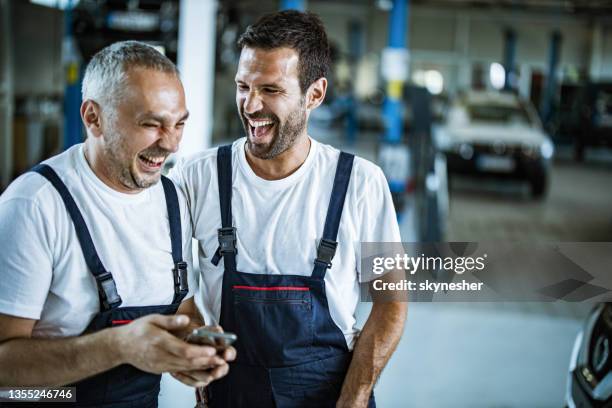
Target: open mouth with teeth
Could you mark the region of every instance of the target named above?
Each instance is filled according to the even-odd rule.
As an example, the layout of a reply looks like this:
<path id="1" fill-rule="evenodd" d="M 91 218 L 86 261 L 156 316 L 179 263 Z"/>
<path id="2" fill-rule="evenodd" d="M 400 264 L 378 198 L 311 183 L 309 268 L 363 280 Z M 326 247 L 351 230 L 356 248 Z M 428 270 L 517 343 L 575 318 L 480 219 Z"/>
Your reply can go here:
<path id="1" fill-rule="evenodd" d="M 160 170 L 165 160 L 165 157 L 150 156 L 142 154 L 138 156 L 139 161 L 146 171 L 156 171 Z"/>
<path id="2" fill-rule="evenodd" d="M 270 135 L 272 130 L 275 125 L 275 121 L 267 119 L 265 120 L 254 120 L 248 119 L 250 135 L 255 141 L 260 141 Z"/>

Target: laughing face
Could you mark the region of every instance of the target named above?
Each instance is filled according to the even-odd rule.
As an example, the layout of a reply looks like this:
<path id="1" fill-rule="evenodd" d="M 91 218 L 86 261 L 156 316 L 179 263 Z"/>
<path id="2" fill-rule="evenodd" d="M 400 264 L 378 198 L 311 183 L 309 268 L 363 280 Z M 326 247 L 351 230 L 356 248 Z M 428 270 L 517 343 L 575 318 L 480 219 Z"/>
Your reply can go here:
<path id="1" fill-rule="evenodd" d="M 245 47 L 242 51 L 236 77 L 236 103 L 247 137 L 247 147 L 254 156 L 263 159 L 273 159 L 294 145 L 298 137 L 306 135 L 306 125 L 308 117 L 308 110 L 306 106 L 306 96 L 302 94 L 298 77 L 298 64 L 299 60 L 297 52 L 289 48 L 281 48 L 267 50 Z"/>
<path id="2" fill-rule="evenodd" d="M 138 68 L 129 71 L 124 92 L 125 96 L 118 102 L 114 114 L 107 115 L 102 131 L 101 155 L 104 159 L 102 172 L 106 182 L 119 191 L 134 192 L 151 186 L 160 180 L 162 167 L 170 154 L 176 152 L 182 137 L 183 127 L 188 114 L 186 108 L 183 88 L 179 79 L 174 75 L 150 69 Z"/>

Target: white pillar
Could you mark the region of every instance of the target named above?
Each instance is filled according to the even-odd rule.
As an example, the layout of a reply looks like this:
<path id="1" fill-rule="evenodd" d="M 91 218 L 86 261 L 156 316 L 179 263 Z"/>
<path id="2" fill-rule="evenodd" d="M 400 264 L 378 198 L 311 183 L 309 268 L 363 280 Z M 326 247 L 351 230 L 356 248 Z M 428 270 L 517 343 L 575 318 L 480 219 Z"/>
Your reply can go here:
<path id="1" fill-rule="evenodd" d="M 12 30 L 11 2 L 8 0 L 0 0 L 0 191 L 8 185 L 13 175 L 13 113 L 14 109 L 13 90 L 14 79 L 13 74 Z"/>
<path id="2" fill-rule="evenodd" d="M 188 156 L 203 150 L 210 145 L 212 131 L 215 52 L 216 17 L 218 4 L 216 0 L 181 0 L 179 16 L 178 53 L 178 65 L 185 90 L 187 107 L 190 112 L 190 116 L 186 124 L 178 156 L 181 157 Z"/>

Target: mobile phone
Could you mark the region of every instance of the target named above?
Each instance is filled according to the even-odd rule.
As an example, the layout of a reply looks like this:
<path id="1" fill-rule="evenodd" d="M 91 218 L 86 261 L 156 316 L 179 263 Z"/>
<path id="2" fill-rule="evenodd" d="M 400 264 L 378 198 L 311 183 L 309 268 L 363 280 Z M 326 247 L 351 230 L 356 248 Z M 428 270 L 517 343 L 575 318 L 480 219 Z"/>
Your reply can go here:
<path id="1" fill-rule="evenodd" d="M 186 341 L 193 344 L 212 346 L 218 350 L 222 350 L 227 348 L 237 340 L 236 334 L 228 332 L 215 332 L 204 327 L 202 328 L 195 329 L 187 336 Z"/>

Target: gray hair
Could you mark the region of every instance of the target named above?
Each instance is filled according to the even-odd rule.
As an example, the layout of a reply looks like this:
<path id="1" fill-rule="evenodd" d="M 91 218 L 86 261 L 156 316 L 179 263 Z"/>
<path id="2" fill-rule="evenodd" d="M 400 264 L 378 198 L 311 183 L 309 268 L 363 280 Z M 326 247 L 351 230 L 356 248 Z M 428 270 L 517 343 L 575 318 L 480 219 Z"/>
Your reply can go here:
<path id="1" fill-rule="evenodd" d="M 124 41 L 114 43 L 104 48 L 93 56 L 86 69 L 82 84 L 82 100 L 92 100 L 100 104 L 103 110 L 110 108 L 111 112 L 115 110 L 117 102 L 122 98 L 125 87 L 126 74 L 132 68 L 147 68 L 171 74 L 178 75 L 178 70 L 173 62 L 153 47 L 139 41 Z"/>

